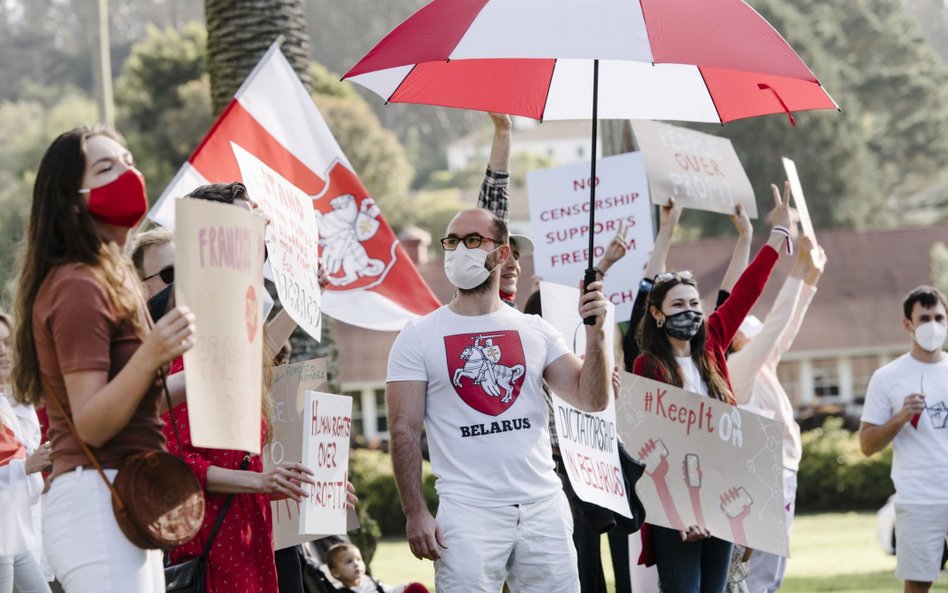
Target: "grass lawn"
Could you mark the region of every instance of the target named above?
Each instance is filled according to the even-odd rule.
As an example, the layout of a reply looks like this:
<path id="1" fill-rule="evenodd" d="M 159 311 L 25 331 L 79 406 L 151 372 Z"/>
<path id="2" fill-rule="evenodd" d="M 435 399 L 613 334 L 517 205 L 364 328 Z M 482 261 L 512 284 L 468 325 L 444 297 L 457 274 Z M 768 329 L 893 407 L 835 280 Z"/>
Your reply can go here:
<path id="1" fill-rule="evenodd" d="M 790 559 L 784 586 L 780 591 L 788 593 L 811 593 L 834 592 L 859 593 L 902 592 L 902 584 L 894 576 L 895 558 L 884 554 L 876 542 L 875 529 L 875 515 L 871 513 L 841 513 L 798 516 L 795 520 Z M 432 562 L 416 560 L 411 554 L 407 542 L 403 540 L 386 540 L 381 542 L 371 566 L 373 574 L 390 585 L 414 581 L 422 582 L 433 592 L 434 574 Z M 607 550 L 604 556 L 604 569 L 611 585 L 611 563 Z M 932 591 L 948 591 L 948 580 L 943 576 Z M 603 547 L 609 546 L 604 538 Z"/>

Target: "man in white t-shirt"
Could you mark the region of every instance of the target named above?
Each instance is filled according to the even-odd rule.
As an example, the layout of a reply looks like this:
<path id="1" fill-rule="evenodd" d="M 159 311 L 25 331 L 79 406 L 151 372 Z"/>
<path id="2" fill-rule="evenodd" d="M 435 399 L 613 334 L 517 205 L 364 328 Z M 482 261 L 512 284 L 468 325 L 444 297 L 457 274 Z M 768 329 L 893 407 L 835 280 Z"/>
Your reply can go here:
<path id="1" fill-rule="evenodd" d="M 863 453 L 868 456 L 882 450 L 891 442 L 894 449 L 891 475 L 896 489 L 896 576 L 904 581 L 905 593 L 927 593 L 938 578 L 945 538 L 948 533 L 948 356 L 943 349 L 948 331 L 948 307 L 944 294 L 929 285 L 913 289 L 904 302 L 904 327 L 913 337 L 911 351 L 874 372 L 868 387 L 860 431 L 860 444 Z"/>
<path id="2" fill-rule="evenodd" d="M 575 357 L 554 328 L 538 316 L 525 315 L 503 303 L 499 297 L 500 268 L 510 255 L 509 236 L 505 222 L 485 209 L 463 210 L 450 222 L 444 240 L 446 276 L 459 291 L 449 304 L 406 326 L 394 343 L 389 359 L 386 395 L 395 475 L 407 521 L 406 530 L 414 556 L 434 560 L 438 593 L 471 592 L 497 593 L 505 579 L 514 593 L 533 591 L 579 593 L 570 511 L 554 467 L 548 429 L 548 409 L 542 393 L 543 382 L 574 406 L 589 411 L 605 409 L 611 396 L 602 326 L 607 306 L 598 281 L 580 300 L 580 315 L 595 318 L 595 324 L 586 326 L 587 347 L 585 361 Z M 426 508 L 421 484 L 421 434 L 425 426 L 440 501 L 436 520 Z"/>

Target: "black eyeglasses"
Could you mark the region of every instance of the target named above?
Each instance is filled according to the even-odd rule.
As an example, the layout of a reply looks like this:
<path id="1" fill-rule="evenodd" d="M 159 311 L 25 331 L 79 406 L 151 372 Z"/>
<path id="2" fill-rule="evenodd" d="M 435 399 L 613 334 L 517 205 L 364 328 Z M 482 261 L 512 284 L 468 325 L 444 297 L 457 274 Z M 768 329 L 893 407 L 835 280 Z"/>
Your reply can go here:
<path id="1" fill-rule="evenodd" d="M 694 283 L 694 276 L 693 271 L 685 270 L 678 272 L 665 272 L 654 275 L 653 283 L 656 284 L 677 280 L 683 282 Z"/>
<path id="2" fill-rule="evenodd" d="M 459 244 L 463 242 L 466 248 L 473 249 L 480 247 L 483 241 L 490 241 L 496 244 L 502 244 L 501 242 L 491 238 L 482 236 L 478 234 L 474 233 L 461 238 L 455 237 L 446 237 L 441 239 L 441 243 L 444 250 L 448 251 L 452 251 L 456 250 Z"/>
<path id="3" fill-rule="evenodd" d="M 168 266 L 155 273 L 142 279 L 146 281 L 157 276 L 159 276 L 163 282 L 167 285 L 174 284 L 174 266 Z"/>

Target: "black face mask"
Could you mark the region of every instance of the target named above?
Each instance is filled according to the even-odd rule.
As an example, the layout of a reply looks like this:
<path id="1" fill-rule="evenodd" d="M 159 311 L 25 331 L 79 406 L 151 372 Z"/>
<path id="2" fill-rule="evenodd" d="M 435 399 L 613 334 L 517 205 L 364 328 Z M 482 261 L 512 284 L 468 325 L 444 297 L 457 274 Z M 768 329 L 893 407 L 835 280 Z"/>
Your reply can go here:
<path id="1" fill-rule="evenodd" d="M 664 325 L 666 333 L 673 338 L 686 341 L 690 341 L 699 331 L 703 322 L 703 317 L 702 313 L 692 310 L 688 310 L 670 316 L 666 316 Z"/>
<path id="2" fill-rule="evenodd" d="M 147 302 L 147 306 L 152 320 L 156 323 L 168 310 L 169 304 L 172 300 L 174 293 L 174 285 L 171 284 L 152 296 Z"/>

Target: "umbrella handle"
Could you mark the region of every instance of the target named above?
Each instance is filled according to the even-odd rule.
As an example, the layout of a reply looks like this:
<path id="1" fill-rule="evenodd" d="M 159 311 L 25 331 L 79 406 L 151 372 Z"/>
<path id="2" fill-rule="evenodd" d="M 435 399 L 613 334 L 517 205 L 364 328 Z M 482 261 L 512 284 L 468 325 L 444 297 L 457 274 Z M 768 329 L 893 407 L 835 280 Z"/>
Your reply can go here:
<path id="1" fill-rule="evenodd" d="M 589 292 L 589 285 L 598 280 L 595 268 L 588 268 L 585 270 L 584 281 L 584 294 Z M 583 318 L 583 323 L 586 325 L 595 325 L 596 321 L 596 316 L 591 316 Z"/>

